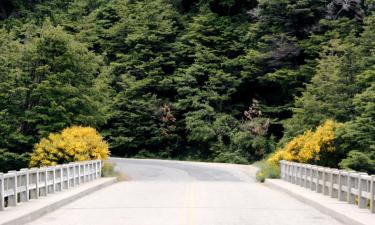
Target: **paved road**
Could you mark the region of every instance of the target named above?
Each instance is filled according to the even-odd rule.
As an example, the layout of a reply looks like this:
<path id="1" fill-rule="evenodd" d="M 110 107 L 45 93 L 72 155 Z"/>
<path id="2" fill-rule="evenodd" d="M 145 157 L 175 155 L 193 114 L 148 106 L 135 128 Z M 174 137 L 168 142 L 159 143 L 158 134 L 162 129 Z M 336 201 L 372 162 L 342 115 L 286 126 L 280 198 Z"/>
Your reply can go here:
<path id="1" fill-rule="evenodd" d="M 333 219 L 281 192 L 270 189 L 254 181 L 255 168 L 251 167 L 230 165 L 153 160 L 111 159 L 117 163 L 117 168 L 131 177 L 131 181 L 117 183 L 74 202 L 29 224 L 32 225 L 179 225 L 317 225 L 340 225 L 340 223 Z"/>

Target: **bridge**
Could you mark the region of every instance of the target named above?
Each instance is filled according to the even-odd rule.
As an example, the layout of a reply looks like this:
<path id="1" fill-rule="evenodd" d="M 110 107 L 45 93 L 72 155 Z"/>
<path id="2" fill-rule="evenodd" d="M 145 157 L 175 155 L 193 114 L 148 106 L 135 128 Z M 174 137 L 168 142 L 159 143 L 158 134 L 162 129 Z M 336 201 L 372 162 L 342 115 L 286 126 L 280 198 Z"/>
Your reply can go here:
<path id="1" fill-rule="evenodd" d="M 117 170 L 124 172 L 128 177 L 127 181 L 118 182 L 72 202 L 27 224 L 32 225 L 116 225 L 120 224 L 133 225 L 311 225 L 338 225 L 345 224 L 309 205 L 297 199 L 286 193 L 255 181 L 256 168 L 252 166 L 241 165 L 157 160 L 145 160 L 112 158 L 111 160 L 116 163 Z M 369 213 L 370 217 L 375 215 Z"/>

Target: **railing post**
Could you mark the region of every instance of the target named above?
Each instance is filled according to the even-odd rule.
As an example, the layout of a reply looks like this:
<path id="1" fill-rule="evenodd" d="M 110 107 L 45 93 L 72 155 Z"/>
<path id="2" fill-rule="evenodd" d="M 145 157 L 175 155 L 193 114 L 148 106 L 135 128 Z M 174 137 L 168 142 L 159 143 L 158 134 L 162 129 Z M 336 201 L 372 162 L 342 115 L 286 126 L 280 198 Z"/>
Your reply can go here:
<path id="1" fill-rule="evenodd" d="M 29 185 L 31 185 L 35 186 L 31 191 L 30 189 L 30 194 L 29 198 L 32 199 L 38 199 L 39 197 L 39 176 L 38 169 L 36 168 L 31 168 L 29 171 Z"/>
<path id="2" fill-rule="evenodd" d="M 338 198 L 338 191 L 336 191 L 334 186 L 336 183 L 337 180 L 337 186 L 338 184 L 338 178 L 339 174 L 337 173 L 339 173 L 337 169 L 333 169 L 332 171 L 331 169 L 330 184 L 330 194 L 331 198 Z"/>
<path id="3" fill-rule="evenodd" d="M 290 183 L 293 183 L 293 166 L 292 162 L 289 162 L 288 165 L 288 179 Z"/>
<path id="4" fill-rule="evenodd" d="M 96 172 L 95 169 L 95 165 L 93 161 L 92 160 L 90 164 L 91 168 L 90 173 L 90 178 L 92 182 L 94 180 L 95 172 Z"/>
<path id="5" fill-rule="evenodd" d="M 55 166 L 55 172 L 56 188 L 57 193 L 59 191 L 60 193 L 63 189 L 63 178 L 62 174 L 63 170 L 62 169 L 62 165 L 59 165 Z"/>
<path id="6" fill-rule="evenodd" d="M 316 173 L 316 166 L 312 166 L 311 168 L 310 181 L 310 189 L 313 191 L 317 190 L 316 189 L 315 181 L 314 181 Z"/>
<path id="7" fill-rule="evenodd" d="M 282 161 L 282 166 L 283 164 L 282 168 L 283 168 L 282 174 L 282 178 L 283 180 L 287 180 L 286 177 L 286 163 L 283 159 Z"/>
<path id="8" fill-rule="evenodd" d="M 77 186 L 79 185 L 79 181 L 77 177 L 77 175 L 78 173 L 79 175 L 78 170 L 76 163 L 73 165 L 73 173 L 74 181 L 74 185 Z"/>
<path id="9" fill-rule="evenodd" d="M 296 184 L 299 185 L 301 184 L 301 172 L 302 164 L 298 164 L 296 178 L 297 176 L 297 180 Z"/>
<path id="10" fill-rule="evenodd" d="M 321 167 L 317 167 L 316 170 L 316 192 L 318 193 L 322 193 L 322 190 L 320 182 L 321 180 L 321 175 L 320 177 L 322 170 L 322 168 Z"/>
<path id="11" fill-rule="evenodd" d="M 11 187 L 13 190 L 13 195 L 9 196 L 8 197 L 8 205 L 11 206 L 16 206 L 18 201 L 17 184 L 17 172 L 15 171 L 9 171 L 8 174 L 12 174 Z"/>
<path id="12" fill-rule="evenodd" d="M 63 166 L 62 165 L 58 168 L 60 168 L 60 191 L 63 191 L 63 181 L 64 183 L 63 174 Z"/>
<path id="13" fill-rule="evenodd" d="M 283 160 L 281 160 L 279 161 L 280 173 L 280 177 L 283 181 Z"/>
<path id="14" fill-rule="evenodd" d="M 78 185 L 82 184 L 81 183 L 81 165 L 80 164 L 76 164 L 78 165 Z"/>
<path id="15" fill-rule="evenodd" d="M 0 173 L 0 211 L 4 210 L 5 206 L 5 202 L 4 187 L 4 174 L 2 173 Z"/>
<path id="16" fill-rule="evenodd" d="M 284 164 L 284 179 L 285 181 L 289 181 L 288 178 L 288 163 L 290 162 L 285 161 Z"/>
<path id="17" fill-rule="evenodd" d="M 66 189 L 69 189 L 70 187 L 74 187 L 75 185 L 74 171 L 75 167 L 74 169 L 74 164 L 69 163 L 66 167 L 66 177 L 67 175 L 66 184 Z M 71 181 L 71 175 L 70 171 L 72 167 L 73 169 L 72 173 L 73 172 L 72 176 L 73 174 L 73 178 Z"/>
<path id="18" fill-rule="evenodd" d="M 27 169 L 21 169 L 19 178 L 20 180 L 20 184 L 18 185 L 23 185 L 25 186 L 25 190 L 22 192 L 20 192 L 20 200 L 21 202 L 25 202 L 29 201 L 29 170 Z"/>
<path id="19" fill-rule="evenodd" d="M 340 170 L 336 169 L 335 168 L 332 172 L 332 176 L 331 191 L 331 197 L 333 198 L 337 198 L 337 199 L 339 198 L 340 184 Z M 337 188 L 335 188 L 335 183 L 337 186 Z"/>
<path id="20" fill-rule="evenodd" d="M 51 194 L 55 193 L 55 171 L 54 167 L 50 166 L 48 166 L 46 170 L 47 188 L 47 194 Z M 53 184 L 50 184 L 51 183 Z"/>
<path id="21" fill-rule="evenodd" d="M 89 166 L 90 164 L 90 174 L 89 178 L 90 176 L 90 181 L 93 181 L 94 177 L 92 176 L 94 176 L 93 169 L 94 165 L 93 167 L 93 163 L 91 160 Z"/>
<path id="22" fill-rule="evenodd" d="M 291 183 L 294 183 L 294 176 L 293 178 L 294 167 L 293 162 L 290 162 L 289 166 L 290 168 L 289 172 L 290 180 Z"/>
<path id="23" fill-rule="evenodd" d="M 330 186 L 328 184 L 328 180 L 330 179 L 331 169 L 327 168 L 323 168 L 323 194 L 325 195 L 329 195 L 330 193 Z"/>
<path id="24" fill-rule="evenodd" d="M 305 170 L 306 166 L 305 164 L 301 164 L 300 170 L 299 181 L 300 179 L 299 184 L 302 188 L 303 187 L 305 182 L 303 178 L 304 178 L 304 175 L 306 171 Z"/>
<path id="25" fill-rule="evenodd" d="M 103 161 L 101 160 L 97 163 L 99 164 L 98 177 L 99 179 L 102 175 Z"/>
<path id="26" fill-rule="evenodd" d="M 38 170 L 39 176 L 39 181 L 40 185 L 42 182 L 44 185 L 44 187 L 39 186 L 40 188 L 39 190 L 40 196 L 47 196 L 48 194 L 48 184 L 47 180 L 48 182 L 47 173 L 47 168 L 45 167 L 43 167 Z"/>
<path id="27" fill-rule="evenodd" d="M 338 190 L 338 198 L 340 201 L 344 201 L 345 199 L 345 197 L 343 193 L 343 188 L 344 178 L 343 171 L 339 170 L 339 175 Z"/>
<path id="28" fill-rule="evenodd" d="M 349 172 L 347 178 L 347 202 L 350 204 L 355 204 L 356 198 L 355 194 L 352 193 L 352 188 L 356 187 L 355 186 L 355 183 L 358 176 L 358 174 L 353 172 Z"/>
<path id="29" fill-rule="evenodd" d="M 96 160 L 94 164 L 95 166 L 95 179 L 98 179 L 98 172 L 99 166 L 98 162 L 100 161 Z"/>
<path id="30" fill-rule="evenodd" d="M 375 213 L 375 196 L 374 198 L 375 192 L 375 175 L 372 175 L 371 178 L 370 193 L 370 209 L 371 213 Z"/>
<path id="31" fill-rule="evenodd" d="M 296 163 L 294 163 L 294 176 L 293 174 L 294 178 L 294 184 L 297 184 L 298 186 L 298 173 L 299 165 Z"/>
<path id="32" fill-rule="evenodd" d="M 307 188 L 308 186 L 308 179 L 309 167 L 310 165 L 309 164 L 305 166 L 304 182 L 304 187 Z"/>
<path id="33" fill-rule="evenodd" d="M 361 208 L 366 208 L 367 206 L 366 202 L 367 198 L 365 197 L 363 197 L 362 192 L 365 191 L 367 192 L 367 186 L 366 184 L 367 180 L 363 178 L 368 175 L 364 173 L 360 173 L 358 177 L 358 207 Z"/>
<path id="34" fill-rule="evenodd" d="M 95 172 L 94 175 L 94 179 L 97 179 L 98 177 L 98 161 L 95 161 L 94 164 L 94 168 Z"/>
<path id="35" fill-rule="evenodd" d="M 88 170 L 87 175 L 87 181 L 91 181 L 91 162 L 88 162 L 87 165 Z"/>
<path id="36" fill-rule="evenodd" d="M 63 163 L 61 172 L 62 174 L 62 181 L 61 186 L 62 184 L 62 189 L 67 189 L 67 183 L 68 179 L 67 172 L 68 174 L 69 163 L 68 165 L 64 164 Z"/>

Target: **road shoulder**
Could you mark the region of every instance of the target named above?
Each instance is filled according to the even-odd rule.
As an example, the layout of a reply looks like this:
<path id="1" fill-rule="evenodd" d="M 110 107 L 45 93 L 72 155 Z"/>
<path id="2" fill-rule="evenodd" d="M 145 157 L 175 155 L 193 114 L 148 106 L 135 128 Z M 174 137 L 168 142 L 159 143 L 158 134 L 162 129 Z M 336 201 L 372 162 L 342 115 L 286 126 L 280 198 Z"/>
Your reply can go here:
<path id="1" fill-rule="evenodd" d="M 349 225 L 375 225 L 375 214 L 370 213 L 369 209 L 359 209 L 357 206 L 348 204 L 347 202 L 340 201 L 335 198 L 332 198 L 299 186 L 285 181 L 280 179 L 267 179 L 265 183 L 266 186 L 282 191 L 311 206 L 326 214 L 331 216 L 344 224 Z"/>

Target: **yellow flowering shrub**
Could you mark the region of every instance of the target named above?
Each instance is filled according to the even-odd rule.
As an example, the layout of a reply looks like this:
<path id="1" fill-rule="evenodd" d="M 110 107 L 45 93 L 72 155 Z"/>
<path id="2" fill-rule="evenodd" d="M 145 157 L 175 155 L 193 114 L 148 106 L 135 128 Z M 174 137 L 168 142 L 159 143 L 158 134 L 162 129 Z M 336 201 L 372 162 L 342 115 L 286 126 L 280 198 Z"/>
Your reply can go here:
<path id="1" fill-rule="evenodd" d="M 343 125 L 332 120 L 328 120 L 321 125 L 317 127 L 315 131 L 309 130 L 291 140 L 284 148 L 278 150 L 267 159 L 268 163 L 273 164 L 277 164 L 281 160 L 295 161 L 297 162 L 306 163 L 313 160 L 319 161 L 321 152 L 334 152 L 336 151 L 334 143 L 335 139 L 335 129 Z"/>
<path id="2" fill-rule="evenodd" d="M 52 133 L 46 138 L 41 139 L 40 142 L 35 145 L 34 150 L 31 156 L 30 166 L 48 166 L 77 161 L 82 161 L 96 159 L 106 159 L 110 154 L 108 145 L 101 136 L 95 129 L 90 127 L 73 126 L 65 129 L 60 133 Z"/>

